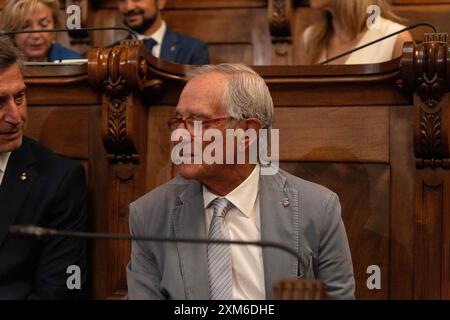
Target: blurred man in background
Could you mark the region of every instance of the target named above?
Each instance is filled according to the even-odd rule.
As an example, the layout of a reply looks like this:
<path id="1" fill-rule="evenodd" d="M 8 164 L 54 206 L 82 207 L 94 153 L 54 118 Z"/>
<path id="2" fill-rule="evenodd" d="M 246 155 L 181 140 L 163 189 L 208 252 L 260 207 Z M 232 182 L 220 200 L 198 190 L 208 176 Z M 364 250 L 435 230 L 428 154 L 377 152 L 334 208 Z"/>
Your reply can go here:
<path id="1" fill-rule="evenodd" d="M 172 31 L 163 19 L 162 12 L 166 4 L 166 0 L 118 0 L 118 8 L 125 25 L 139 34 L 139 40 L 143 40 L 146 47 L 149 52 L 160 59 L 174 62 L 182 64 L 187 64 L 200 65 L 209 63 L 209 55 L 207 45 L 201 40 Z"/>

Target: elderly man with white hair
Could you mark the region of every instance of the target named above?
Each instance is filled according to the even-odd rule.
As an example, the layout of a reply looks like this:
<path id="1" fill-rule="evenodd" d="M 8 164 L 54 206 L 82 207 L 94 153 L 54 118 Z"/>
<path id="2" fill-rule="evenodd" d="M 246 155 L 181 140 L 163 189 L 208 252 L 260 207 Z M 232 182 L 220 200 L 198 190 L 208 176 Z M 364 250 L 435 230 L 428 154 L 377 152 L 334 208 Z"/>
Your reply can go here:
<path id="1" fill-rule="evenodd" d="M 130 230 L 132 235 L 203 239 L 276 242 L 297 251 L 299 258 L 275 248 L 214 244 L 162 243 L 133 241 L 130 261 L 127 267 L 128 297 L 132 299 L 185 299 L 254 300 L 271 299 L 273 285 L 282 278 L 316 278 L 321 280 L 329 296 L 334 299 L 354 299 L 354 275 L 347 237 L 341 217 L 340 206 L 337 195 L 324 187 L 301 179 L 279 169 L 263 175 L 263 164 L 253 163 L 248 156 L 245 162 L 234 161 L 239 150 L 243 150 L 247 157 L 257 141 L 250 135 L 237 135 L 232 139 L 238 143 L 232 148 L 227 148 L 224 142 L 221 150 L 215 150 L 221 161 L 190 161 L 197 155 L 195 150 L 182 155 L 183 162 L 178 163 L 178 176 L 130 204 Z M 202 138 L 197 150 L 204 152 L 215 140 L 204 138 L 209 129 L 224 135 L 226 130 L 260 131 L 271 127 L 273 115 L 273 104 L 268 87 L 260 76 L 250 68 L 239 64 L 222 64 L 199 67 L 191 75 L 179 99 L 175 117 L 169 120 L 170 129 L 186 131 L 192 141 Z"/>

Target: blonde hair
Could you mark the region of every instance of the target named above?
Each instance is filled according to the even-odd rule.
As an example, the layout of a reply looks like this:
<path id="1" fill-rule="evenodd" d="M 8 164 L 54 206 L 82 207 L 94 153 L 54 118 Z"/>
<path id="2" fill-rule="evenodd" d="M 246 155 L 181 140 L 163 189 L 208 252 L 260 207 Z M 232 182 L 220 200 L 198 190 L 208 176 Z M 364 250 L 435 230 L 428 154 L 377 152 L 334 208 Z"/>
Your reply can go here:
<path id="1" fill-rule="evenodd" d="M 60 7 L 59 0 L 7 0 L 3 10 L 2 11 L 0 19 L 0 30 L 7 31 L 18 31 L 22 29 L 23 24 L 29 17 L 38 4 L 41 3 L 47 6 L 51 9 L 53 19 L 55 26 L 59 26 L 59 21 Z"/>
<path id="2" fill-rule="evenodd" d="M 311 31 L 305 44 L 305 55 L 304 59 L 307 64 L 319 63 L 320 55 L 325 49 L 333 29 L 333 18 L 338 19 L 339 24 L 344 28 L 344 32 L 349 35 L 354 40 L 360 33 L 365 31 L 367 27 L 366 23 L 368 15 L 367 8 L 371 5 L 377 5 L 380 9 L 381 17 L 391 20 L 400 21 L 399 17 L 393 13 L 389 0 L 331 0 L 330 2 L 334 16 L 328 11 L 324 12 L 323 17 L 316 23 L 311 26 Z"/>

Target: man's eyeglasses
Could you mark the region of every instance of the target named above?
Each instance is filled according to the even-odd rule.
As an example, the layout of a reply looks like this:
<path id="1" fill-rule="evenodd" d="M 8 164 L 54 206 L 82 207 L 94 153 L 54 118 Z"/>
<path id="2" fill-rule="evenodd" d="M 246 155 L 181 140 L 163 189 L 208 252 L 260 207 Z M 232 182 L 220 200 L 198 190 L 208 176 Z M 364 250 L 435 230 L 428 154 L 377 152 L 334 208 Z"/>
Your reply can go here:
<path id="1" fill-rule="evenodd" d="M 181 123 L 182 123 L 187 130 L 193 135 L 194 133 L 194 121 L 201 122 L 202 128 L 206 125 L 226 120 L 232 119 L 233 118 L 228 116 L 226 117 L 220 117 L 212 119 L 203 120 L 199 120 L 191 117 L 191 118 L 184 119 L 180 117 L 174 117 L 168 120 L 168 125 L 171 131 L 173 131 L 177 129 Z"/>

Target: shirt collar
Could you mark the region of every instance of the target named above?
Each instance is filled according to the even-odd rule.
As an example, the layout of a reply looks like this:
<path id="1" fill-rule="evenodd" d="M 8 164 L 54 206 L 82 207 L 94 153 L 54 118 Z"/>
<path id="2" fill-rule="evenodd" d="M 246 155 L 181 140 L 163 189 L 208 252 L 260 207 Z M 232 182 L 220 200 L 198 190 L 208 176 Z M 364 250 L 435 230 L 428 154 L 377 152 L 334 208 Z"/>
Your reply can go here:
<path id="1" fill-rule="evenodd" d="M 0 153 L 0 171 L 5 172 L 8 161 L 11 154 L 11 152 L 6 152 L 4 153 Z"/>
<path id="2" fill-rule="evenodd" d="M 143 34 L 138 34 L 138 40 L 143 40 L 151 38 L 155 40 L 158 43 L 156 44 L 161 44 L 163 40 L 163 38 L 167 28 L 165 21 L 163 20 L 161 25 L 152 35 L 148 36 L 142 35 Z"/>
<path id="3" fill-rule="evenodd" d="M 249 176 L 238 186 L 232 191 L 224 197 L 228 200 L 247 217 L 250 217 L 255 202 L 258 195 L 259 185 L 259 177 L 260 169 L 259 164 L 256 164 L 255 168 Z M 212 201 L 219 197 L 219 196 L 211 192 L 204 186 L 203 187 L 204 208 L 208 207 Z"/>

